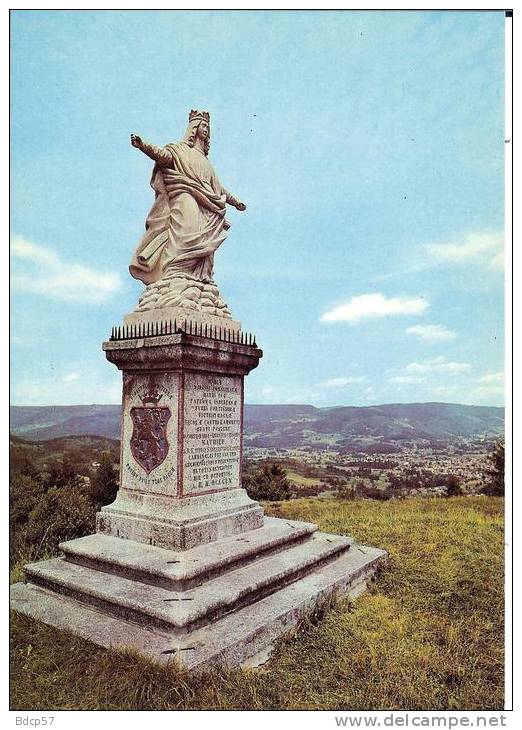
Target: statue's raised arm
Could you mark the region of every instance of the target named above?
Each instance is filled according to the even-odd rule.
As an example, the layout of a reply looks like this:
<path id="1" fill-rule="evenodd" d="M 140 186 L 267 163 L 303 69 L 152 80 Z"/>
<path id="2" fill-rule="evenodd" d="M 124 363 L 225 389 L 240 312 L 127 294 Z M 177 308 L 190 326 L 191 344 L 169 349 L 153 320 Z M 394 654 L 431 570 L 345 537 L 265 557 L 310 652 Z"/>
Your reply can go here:
<path id="1" fill-rule="evenodd" d="M 161 148 L 153 144 L 143 140 L 140 136 L 131 133 L 131 145 L 136 148 L 141 150 L 145 154 L 152 159 L 158 164 L 164 167 L 166 167 L 172 164 L 172 156 L 166 148 Z"/>
<path id="2" fill-rule="evenodd" d="M 225 217 L 227 203 L 243 212 L 247 206 L 223 188 L 208 158 L 210 143 L 210 113 L 191 110 L 186 132 L 181 142 L 159 147 L 143 140 L 139 135 L 131 134 L 131 146 L 141 150 L 155 162 L 151 183 L 157 197 L 146 221 L 146 233 L 139 244 L 130 264 L 130 274 L 148 285 L 139 302 L 138 310 L 170 306 L 202 311 L 220 316 L 231 317 L 213 280 L 214 253 L 225 239 L 230 224 Z"/>

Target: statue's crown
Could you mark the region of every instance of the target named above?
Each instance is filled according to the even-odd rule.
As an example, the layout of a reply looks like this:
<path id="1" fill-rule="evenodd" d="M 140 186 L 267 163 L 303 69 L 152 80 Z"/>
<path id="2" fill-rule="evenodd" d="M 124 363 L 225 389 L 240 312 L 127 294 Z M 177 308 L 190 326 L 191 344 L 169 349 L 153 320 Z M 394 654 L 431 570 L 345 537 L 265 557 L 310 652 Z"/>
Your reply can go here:
<path id="1" fill-rule="evenodd" d="M 210 117 L 209 112 L 205 111 L 193 110 L 191 110 L 189 116 L 189 122 L 195 120 L 204 120 L 208 123 L 210 123 Z"/>

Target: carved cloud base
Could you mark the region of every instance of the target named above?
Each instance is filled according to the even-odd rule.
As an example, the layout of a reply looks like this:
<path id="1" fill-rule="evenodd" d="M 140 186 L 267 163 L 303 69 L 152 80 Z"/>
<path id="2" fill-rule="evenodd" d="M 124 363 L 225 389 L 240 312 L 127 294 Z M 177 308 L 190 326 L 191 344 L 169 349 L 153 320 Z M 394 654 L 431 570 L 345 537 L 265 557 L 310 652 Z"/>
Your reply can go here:
<path id="1" fill-rule="evenodd" d="M 232 318 L 227 305 L 222 298 L 216 284 L 212 281 L 202 281 L 189 274 L 175 272 L 167 273 L 163 278 L 147 286 L 138 303 L 135 311 L 143 311 L 157 308 L 174 307 L 180 307 L 189 312 L 201 312 L 223 318 Z"/>

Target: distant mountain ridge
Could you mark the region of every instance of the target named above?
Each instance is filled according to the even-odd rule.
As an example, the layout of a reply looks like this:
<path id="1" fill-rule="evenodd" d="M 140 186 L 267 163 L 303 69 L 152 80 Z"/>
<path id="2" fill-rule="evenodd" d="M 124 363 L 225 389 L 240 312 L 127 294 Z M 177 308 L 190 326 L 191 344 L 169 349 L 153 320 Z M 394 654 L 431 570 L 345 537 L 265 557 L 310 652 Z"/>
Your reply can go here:
<path id="1" fill-rule="evenodd" d="M 483 437 L 492 438 L 502 435 L 504 430 L 504 408 L 494 407 L 439 403 L 413 403 L 358 407 L 346 406 L 319 408 L 309 405 L 245 405 L 245 446 L 268 448 L 296 448 L 303 447 L 375 450 L 382 448 L 391 451 L 398 450 L 401 443 L 420 441 L 434 442 Z M 11 433 L 22 438 L 37 441 L 61 437 L 90 435 L 119 439 L 121 407 L 116 405 L 84 405 L 78 406 L 14 406 L 10 408 Z"/>
<path id="2" fill-rule="evenodd" d="M 120 439 L 120 428 L 119 423 L 121 412 L 121 405 L 74 405 L 70 406 L 10 406 L 10 433 L 31 440 L 47 440 L 64 436 L 89 435 L 101 436 Z"/>

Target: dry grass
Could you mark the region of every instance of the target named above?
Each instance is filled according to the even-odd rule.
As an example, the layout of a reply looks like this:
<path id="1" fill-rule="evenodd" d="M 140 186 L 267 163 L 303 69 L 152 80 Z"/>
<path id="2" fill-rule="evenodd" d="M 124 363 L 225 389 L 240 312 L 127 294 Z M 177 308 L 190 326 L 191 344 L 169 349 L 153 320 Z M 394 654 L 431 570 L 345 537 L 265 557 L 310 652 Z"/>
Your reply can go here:
<path id="1" fill-rule="evenodd" d="M 140 657 L 105 650 L 14 613 L 12 624 L 12 710 L 100 709 L 390 709 L 463 709 L 472 710 L 501 709 L 503 705 L 503 499 L 477 497 L 447 499 L 414 499 L 384 503 L 305 499 L 275 504 L 268 509 L 272 514 L 318 522 L 323 530 L 354 535 L 361 542 L 385 548 L 392 556 L 368 593 L 353 604 L 340 599 L 320 622 L 306 621 L 295 635 L 282 641 L 270 663 L 259 671 L 221 671 L 191 676 L 175 668 L 160 668 Z"/>
<path id="2" fill-rule="evenodd" d="M 296 484 L 308 486 L 317 486 L 321 484 L 321 481 L 317 478 L 304 476 L 295 471 L 291 470 L 286 472 L 287 479 Z"/>

